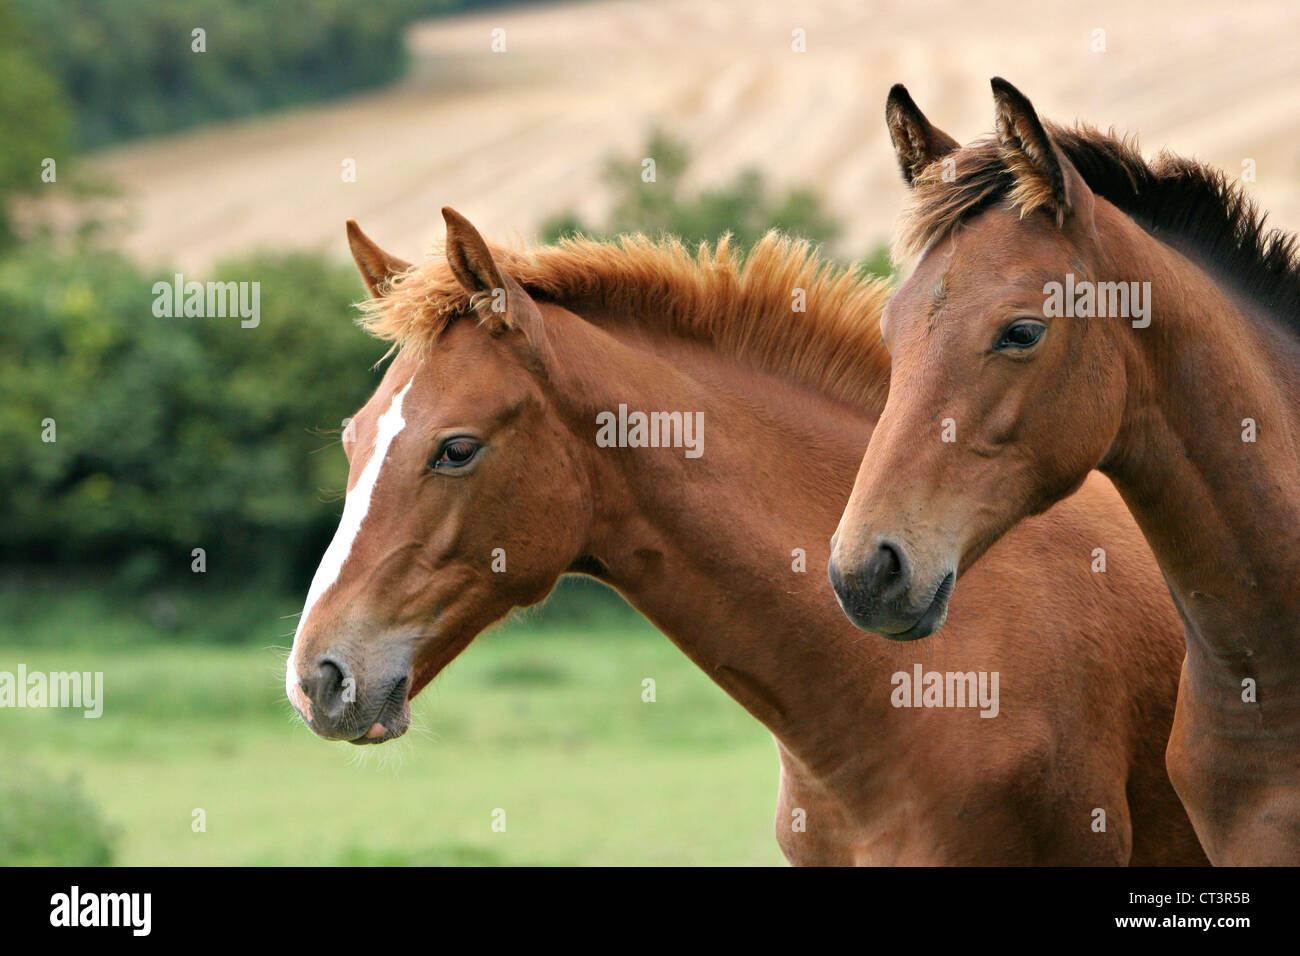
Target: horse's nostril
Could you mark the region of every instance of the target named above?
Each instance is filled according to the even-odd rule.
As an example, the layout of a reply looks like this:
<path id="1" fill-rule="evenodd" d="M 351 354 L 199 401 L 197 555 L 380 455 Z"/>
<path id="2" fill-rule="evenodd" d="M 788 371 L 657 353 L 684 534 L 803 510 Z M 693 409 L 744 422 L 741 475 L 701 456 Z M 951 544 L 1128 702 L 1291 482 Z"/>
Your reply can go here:
<path id="1" fill-rule="evenodd" d="M 874 593 L 883 599 L 888 600 L 906 591 L 908 584 L 907 563 L 901 548 L 892 542 L 885 540 L 881 540 L 866 566 L 864 576 L 865 581 Z"/>
<path id="2" fill-rule="evenodd" d="M 318 713 L 330 719 L 336 719 L 352 700 L 352 679 L 345 666 L 333 659 L 321 658 L 318 663 L 316 673 L 302 682 L 307 693 Z"/>
<path id="3" fill-rule="evenodd" d="M 901 573 L 902 563 L 896 548 L 888 542 L 881 542 L 872 557 L 868 567 L 868 572 L 874 579 L 883 580 Z"/>

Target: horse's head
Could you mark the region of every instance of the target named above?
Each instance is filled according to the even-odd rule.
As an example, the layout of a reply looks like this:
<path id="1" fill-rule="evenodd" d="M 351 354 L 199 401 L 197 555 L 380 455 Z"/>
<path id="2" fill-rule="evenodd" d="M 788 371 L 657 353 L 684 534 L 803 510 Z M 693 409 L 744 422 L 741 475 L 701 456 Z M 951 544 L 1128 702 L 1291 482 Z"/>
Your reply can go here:
<path id="1" fill-rule="evenodd" d="M 1105 276 L 1095 217 L 1123 218 L 1094 194 L 1041 123 L 1028 100 L 1005 81 L 995 80 L 996 137 L 963 149 L 929 123 L 900 86 L 891 91 L 885 114 L 914 204 L 904 227 L 923 252 L 917 267 L 886 308 L 879 324 L 892 361 L 889 397 L 868 447 L 834 542 L 829 572 L 842 606 L 855 625 L 901 641 L 925 637 L 943 624 L 956 577 L 1010 527 L 1074 491 L 1106 454 L 1116 435 L 1123 406 L 1125 320 L 1062 316 L 1049 290 Z"/>
<path id="2" fill-rule="evenodd" d="M 548 345 L 538 306 L 498 264 L 473 225 L 446 208 L 448 282 L 463 287 L 472 315 L 452 320 L 421 346 L 404 345 L 372 397 L 343 431 L 343 446 L 350 464 L 343 516 L 310 586 L 287 666 L 287 695 L 315 733 L 325 738 L 375 744 L 401 735 L 409 724 L 409 701 L 482 630 L 513 607 L 539 602 L 579 554 L 586 523 L 584 482 L 565 442 L 555 440 L 562 427 L 539 382 Z M 349 222 L 349 244 L 377 309 L 420 309 L 418 298 L 394 303 L 411 266 L 384 253 Z"/>

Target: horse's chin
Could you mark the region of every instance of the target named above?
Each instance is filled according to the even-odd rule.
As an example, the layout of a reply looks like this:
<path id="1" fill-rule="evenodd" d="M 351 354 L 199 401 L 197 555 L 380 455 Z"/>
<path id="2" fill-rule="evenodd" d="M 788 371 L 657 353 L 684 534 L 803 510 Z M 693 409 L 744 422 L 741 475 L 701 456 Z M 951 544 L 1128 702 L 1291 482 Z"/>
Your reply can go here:
<path id="1" fill-rule="evenodd" d="M 382 708 L 369 728 L 362 736 L 352 738 L 349 742 L 355 745 L 381 744 L 404 735 L 409 728 L 411 715 L 409 696 L 404 694 L 399 700 L 393 701 Z"/>
<path id="2" fill-rule="evenodd" d="M 408 686 L 407 702 L 413 701 L 423 689 L 437 677 L 472 641 L 478 633 L 472 633 L 466 637 L 452 638 L 436 638 L 429 649 L 417 655 Z"/>
<path id="3" fill-rule="evenodd" d="M 408 703 L 416 697 L 437 675 L 441 668 L 430 668 L 422 671 L 414 677 L 411 683 L 411 689 L 408 696 Z"/>

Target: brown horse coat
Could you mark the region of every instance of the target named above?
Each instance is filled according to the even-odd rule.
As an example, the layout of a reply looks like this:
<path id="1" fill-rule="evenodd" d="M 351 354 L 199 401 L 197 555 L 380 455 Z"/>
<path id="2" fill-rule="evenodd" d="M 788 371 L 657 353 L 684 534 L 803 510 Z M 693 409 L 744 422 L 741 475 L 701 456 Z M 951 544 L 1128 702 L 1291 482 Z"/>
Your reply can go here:
<path id="1" fill-rule="evenodd" d="M 981 553 L 1020 520 L 1062 500 L 1096 467 L 1114 481 L 1158 559 L 1184 623 L 1187 649 L 1168 767 L 1211 859 L 1217 863 L 1300 863 L 1300 342 L 1300 261 L 1296 236 L 1268 228 L 1240 184 L 1201 164 L 1165 154 L 1147 163 L 1132 145 L 1109 134 L 1044 125 L 1023 94 L 994 79 L 996 134 L 962 149 L 925 119 L 900 86 L 890 93 L 886 116 L 912 194 L 901 241 L 922 259 L 887 308 L 881 325 L 893 355 L 894 383 L 841 523 L 833 565 L 840 598 L 860 627 L 917 638 L 937 628 L 956 572 L 974 575 Z M 941 440 L 934 421 L 950 421 L 952 441 Z"/>
<path id="2" fill-rule="evenodd" d="M 805 246 L 769 236 L 741 264 L 725 246 L 695 258 L 680 247 L 630 239 L 624 246 L 577 242 L 524 254 L 489 249 L 467 222 L 449 211 L 448 258 L 409 271 L 355 231 L 353 252 L 373 291 L 367 324 L 403 347 L 373 398 L 356 416 L 348 498 L 366 492 L 368 511 L 327 589 L 315 586 L 290 659 L 289 694 L 316 731 L 335 738 L 383 740 L 406 727 L 393 692 L 414 696 L 488 624 L 514 607 L 541 599 L 565 571 L 592 574 L 618 590 L 775 736 L 781 769 L 775 831 L 786 857 L 796 863 L 955 864 L 1192 864 L 1205 860 L 1162 766 L 1181 654 L 1178 623 L 1150 554 L 1110 484 L 1098 475 L 1077 495 L 1007 536 L 965 580 L 944 636 L 910 647 L 867 638 L 846 622 L 820 569 L 888 382 L 875 322 L 885 290 L 826 268 Z M 605 447 L 596 440 L 600 420 L 620 407 L 703 416 L 701 455 L 681 447 Z M 957 679 L 931 697 L 908 683 L 920 673 L 973 675 L 972 689 L 998 690 L 988 707 L 956 706 Z M 337 672 L 356 680 L 357 702 L 333 710 L 328 681 Z M 1088 549 L 1100 536 L 1109 550 L 1111 573 L 1092 574 Z M 379 441 L 386 459 L 376 483 L 368 449 Z M 805 291 L 807 312 L 791 312 L 791 289 Z M 490 568 L 494 548 L 509 560 L 504 574 Z"/>

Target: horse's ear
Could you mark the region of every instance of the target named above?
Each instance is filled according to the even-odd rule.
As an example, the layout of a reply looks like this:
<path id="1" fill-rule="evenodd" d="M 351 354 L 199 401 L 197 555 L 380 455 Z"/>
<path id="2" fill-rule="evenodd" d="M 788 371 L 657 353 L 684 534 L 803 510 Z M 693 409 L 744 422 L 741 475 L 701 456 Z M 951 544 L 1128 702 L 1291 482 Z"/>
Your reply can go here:
<path id="1" fill-rule="evenodd" d="M 443 207 L 442 212 L 446 225 L 446 255 L 451 270 L 466 291 L 472 295 L 482 293 L 491 294 L 505 288 L 501 274 L 490 251 L 478 230 L 464 217 L 450 207 Z"/>
<path id="2" fill-rule="evenodd" d="M 1003 158 L 1016 183 L 1011 198 L 1016 205 L 1027 211 L 1042 207 L 1053 214 L 1059 227 L 1071 212 L 1084 212 L 1085 203 L 1090 207 L 1091 194 L 1081 176 L 1052 140 L 1029 100 L 1016 88 L 999 76 L 991 80 L 995 106 L 995 127 Z"/>
<path id="3" fill-rule="evenodd" d="M 411 268 L 411 264 L 388 254 L 381 249 L 362 231 L 354 220 L 348 220 L 346 226 L 349 247 L 363 279 L 372 297 L 379 298 L 388 291 L 389 283 L 394 276 L 404 272 Z"/>
<path id="4" fill-rule="evenodd" d="M 522 332 L 527 340 L 540 355 L 549 352 L 543 320 L 535 302 L 513 277 L 501 271 L 480 233 L 467 219 L 450 207 L 443 207 L 442 212 L 447 227 L 446 254 L 450 268 L 464 289 L 473 296 L 476 310 L 494 332 L 516 329 Z"/>
<path id="5" fill-rule="evenodd" d="M 921 170 L 938 159 L 959 148 L 957 141 L 931 124 L 914 102 L 903 84 L 895 84 L 888 94 L 885 111 L 886 121 L 905 183 L 911 185 Z"/>

